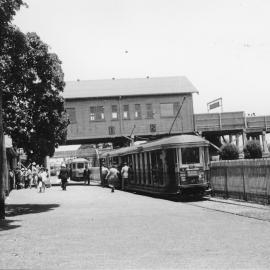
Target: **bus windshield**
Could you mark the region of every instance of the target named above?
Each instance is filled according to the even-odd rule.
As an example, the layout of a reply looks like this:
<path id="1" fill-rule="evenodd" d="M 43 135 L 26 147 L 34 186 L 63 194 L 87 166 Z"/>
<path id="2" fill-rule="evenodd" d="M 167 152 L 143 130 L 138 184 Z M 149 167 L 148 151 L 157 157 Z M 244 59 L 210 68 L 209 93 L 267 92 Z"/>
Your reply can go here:
<path id="1" fill-rule="evenodd" d="M 189 148 L 183 148 L 181 149 L 182 159 L 182 164 L 189 164 L 200 163 L 199 148 L 200 147 L 191 147 Z"/>

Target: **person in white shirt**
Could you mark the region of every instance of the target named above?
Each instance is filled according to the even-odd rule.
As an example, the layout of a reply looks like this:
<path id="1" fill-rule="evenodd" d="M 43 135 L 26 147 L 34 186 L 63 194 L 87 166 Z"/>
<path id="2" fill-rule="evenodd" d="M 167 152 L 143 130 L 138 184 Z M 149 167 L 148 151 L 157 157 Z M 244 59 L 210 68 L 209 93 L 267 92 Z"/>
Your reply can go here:
<path id="1" fill-rule="evenodd" d="M 45 192 L 45 184 L 47 177 L 47 173 L 43 167 L 41 167 L 39 175 L 38 186 L 38 191 L 41 192 Z"/>
<path id="2" fill-rule="evenodd" d="M 127 185 L 129 174 L 129 167 L 128 167 L 126 162 L 125 161 L 124 165 L 121 170 L 122 182 L 122 190 L 126 189 L 125 188 L 126 183 Z"/>
<path id="3" fill-rule="evenodd" d="M 108 173 L 106 177 L 106 178 L 108 182 L 110 188 L 111 186 L 111 192 L 114 192 L 116 183 L 117 183 L 118 180 L 119 182 L 119 171 L 117 169 L 115 164 L 112 164 L 114 165 L 110 168 Z"/>

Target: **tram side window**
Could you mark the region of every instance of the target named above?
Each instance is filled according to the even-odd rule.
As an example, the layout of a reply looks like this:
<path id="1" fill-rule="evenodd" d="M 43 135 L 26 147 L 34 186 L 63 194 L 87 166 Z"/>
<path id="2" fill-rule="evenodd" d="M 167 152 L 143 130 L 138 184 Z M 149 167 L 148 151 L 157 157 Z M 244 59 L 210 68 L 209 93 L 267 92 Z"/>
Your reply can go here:
<path id="1" fill-rule="evenodd" d="M 200 163 L 200 159 L 199 148 L 197 147 L 193 147 L 189 148 L 183 148 L 181 149 L 182 157 L 182 164 L 191 164 Z"/>
<path id="2" fill-rule="evenodd" d="M 142 164 L 141 179 L 141 184 L 145 184 L 145 162 L 146 162 L 145 158 L 145 154 L 143 152 L 141 155 Z"/>
<path id="3" fill-rule="evenodd" d="M 163 185 L 163 163 L 161 157 L 162 152 L 160 151 L 153 151 L 155 152 L 151 152 L 151 158 L 152 172 L 152 176 L 153 182 L 154 184 L 158 184 Z"/>
<path id="4" fill-rule="evenodd" d="M 137 162 L 137 171 L 136 169 L 137 175 L 137 184 L 141 184 L 141 166 L 140 162 L 141 164 L 140 159 L 140 154 L 136 154 Z"/>
<path id="5" fill-rule="evenodd" d="M 137 170 L 136 156 L 134 153 L 132 157 L 133 157 L 133 166 L 134 164 L 133 171 L 133 182 L 136 183 L 137 179 L 136 168 Z"/>

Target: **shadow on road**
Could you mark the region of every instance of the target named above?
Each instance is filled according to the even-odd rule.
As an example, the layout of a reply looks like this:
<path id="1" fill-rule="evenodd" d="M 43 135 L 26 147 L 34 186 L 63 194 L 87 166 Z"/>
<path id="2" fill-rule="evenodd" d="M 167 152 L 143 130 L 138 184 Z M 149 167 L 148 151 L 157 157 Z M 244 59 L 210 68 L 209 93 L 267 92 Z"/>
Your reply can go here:
<path id="1" fill-rule="evenodd" d="M 170 195 L 152 194 L 142 192 L 126 191 L 140 196 L 145 196 L 150 197 L 156 199 L 160 199 L 175 202 L 187 203 L 190 202 L 202 201 L 207 200 L 206 197 L 196 196 L 184 195 L 180 196 Z"/>
<path id="2" fill-rule="evenodd" d="M 50 211 L 60 206 L 59 204 L 10 204 L 6 206 L 6 218 L 22 215 L 30 214 L 34 214 L 44 212 Z M 15 229 L 21 226 L 22 225 L 15 225 L 11 223 L 17 222 L 20 220 L 12 220 L 6 219 L 4 220 L 0 220 L 0 232 L 6 230 Z"/>
<path id="3" fill-rule="evenodd" d="M 19 225 L 13 225 L 12 223 L 19 221 L 17 220 L 0 220 L 0 232 L 3 231 L 8 230 L 15 229 L 19 227 L 21 226 Z"/>
<path id="4" fill-rule="evenodd" d="M 54 208 L 56 208 L 60 206 L 59 204 L 10 204 L 6 206 L 6 217 L 12 217 L 20 215 L 31 214 L 39 213 L 44 212 L 51 211 L 49 210 L 54 210 Z"/>

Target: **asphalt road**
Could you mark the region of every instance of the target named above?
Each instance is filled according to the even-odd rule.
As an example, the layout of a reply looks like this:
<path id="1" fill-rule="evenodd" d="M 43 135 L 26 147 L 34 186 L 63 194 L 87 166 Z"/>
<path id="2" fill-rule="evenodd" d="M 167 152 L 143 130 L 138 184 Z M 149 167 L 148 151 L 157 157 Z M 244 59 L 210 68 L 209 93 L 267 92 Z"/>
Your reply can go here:
<path id="1" fill-rule="evenodd" d="M 0 222 L 0 238 L 1 242 L 0 261 L 0 269 L 270 269 L 270 208 L 251 204 L 243 204 L 219 200 L 194 202 L 178 202 L 119 191 L 111 193 L 109 189 L 97 186 L 69 185 L 66 191 L 62 191 L 59 186 L 54 186 L 43 193 L 37 193 L 36 189 L 26 190 L 16 190 L 12 192 L 7 200 L 7 219 Z"/>

